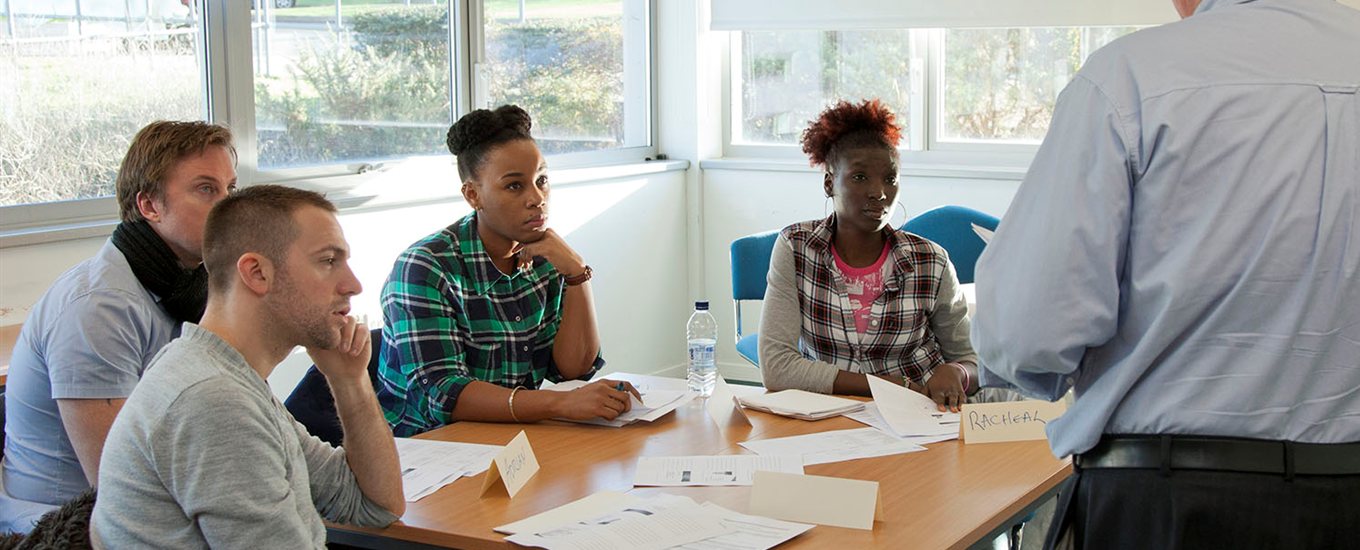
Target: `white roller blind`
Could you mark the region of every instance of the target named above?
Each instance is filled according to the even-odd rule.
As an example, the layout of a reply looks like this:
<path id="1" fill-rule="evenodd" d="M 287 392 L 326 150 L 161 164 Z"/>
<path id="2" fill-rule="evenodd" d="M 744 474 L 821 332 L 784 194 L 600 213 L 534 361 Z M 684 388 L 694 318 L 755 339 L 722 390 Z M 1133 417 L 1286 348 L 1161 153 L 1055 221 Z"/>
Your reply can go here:
<path id="1" fill-rule="evenodd" d="M 712 29 L 723 30 L 835 29 L 1000 27 L 1116 25 L 1155 25 L 1179 19 L 1170 0 L 832 0 L 712 0 Z"/>

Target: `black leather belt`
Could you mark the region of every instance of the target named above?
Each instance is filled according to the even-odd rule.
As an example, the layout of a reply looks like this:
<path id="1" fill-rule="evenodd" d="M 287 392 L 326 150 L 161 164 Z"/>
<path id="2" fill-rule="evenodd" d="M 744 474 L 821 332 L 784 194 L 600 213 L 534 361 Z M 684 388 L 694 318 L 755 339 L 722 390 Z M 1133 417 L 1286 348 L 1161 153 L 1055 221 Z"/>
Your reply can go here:
<path id="1" fill-rule="evenodd" d="M 1360 475 L 1360 442 L 1331 444 L 1317 444 L 1280 441 L 1196 436 L 1129 436 L 1107 435 L 1092 449 L 1075 457 L 1074 464 L 1078 469 L 1157 469 L 1167 473 L 1173 470 L 1198 470 L 1249 473 L 1281 474 L 1288 478 L 1298 475 Z"/>

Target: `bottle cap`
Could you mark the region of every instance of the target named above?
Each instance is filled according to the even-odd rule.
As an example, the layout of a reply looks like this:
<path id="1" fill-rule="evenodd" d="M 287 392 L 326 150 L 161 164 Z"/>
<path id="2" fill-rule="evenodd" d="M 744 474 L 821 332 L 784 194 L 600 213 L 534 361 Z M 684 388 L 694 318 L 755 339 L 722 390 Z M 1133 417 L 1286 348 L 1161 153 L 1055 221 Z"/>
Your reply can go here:
<path id="1" fill-rule="evenodd" d="M 701 301 L 695 301 L 695 309 L 699 311 L 705 311 L 709 310 L 709 302 L 705 300 Z"/>

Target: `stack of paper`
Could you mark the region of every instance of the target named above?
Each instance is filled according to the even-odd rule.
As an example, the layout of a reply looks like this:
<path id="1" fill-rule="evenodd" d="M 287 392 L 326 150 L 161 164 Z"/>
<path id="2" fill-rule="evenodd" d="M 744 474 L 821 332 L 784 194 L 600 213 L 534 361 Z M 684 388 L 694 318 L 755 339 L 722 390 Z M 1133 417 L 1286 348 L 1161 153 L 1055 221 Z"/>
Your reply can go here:
<path id="1" fill-rule="evenodd" d="M 860 428 L 847 430 L 837 430 L 797 436 L 741 442 L 741 446 L 762 456 L 777 456 L 792 455 L 800 457 L 803 466 L 906 453 L 927 450 L 915 441 L 900 439 L 873 428 Z"/>
<path id="2" fill-rule="evenodd" d="M 506 539 L 515 544 L 552 549 L 589 550 L 679 548 L 691 550 L 764 550 L 775 546 L 811 529 L 811 525 L 740 514 L 710 503 L 698 504 L 689 498 L 671 495 L 658 495 L 649 499 L 618 493 L 602 492 L 514 523 L 497 527 L 495 531 L 512 535 Z"/>
<path id="3" fill-rule="evenodd" d="M 806 420 L 817 420 L 858 410 L 864 407 L 863 402 L 800 390 L 792 389 L 754 396 L 741 398 L 740 402 L 748 408 L 785 416 Z"/>
<path id="4" fill-rule="evenodd" d="M 927 427 L 922 434 L 899 435 L 887 422 L 879 411 L 878 404 L 869 402 L 862 410 L 844 414 L 848 418 L 877 429 L 886 434 L 903 439 L 908 439 L 919 444 L 924 444 L 948 440 L 957 438 L 959 434 L 960 413 L 941 413 L 937 411 L 929 413 L 936 423 L 937 427 Z"/>
<path id="5" fill-rule="evenodd" d="M 556 420 L 605 426 L 620 427 L 636 422 L 652 422 L 679 408 L 697 397 L 695 393 L 683 390 L 639 389 L 642 396 L 642 400 L 632 396 L 632 406 L 630 410 L 621 414 L 612 420 L 598 418 L 586 420 L 575 420 L 560 418 Z M 556 384 L 545 382 L 541 389 L 553 391 L 569 391 L 582 387 L 590 382 L 573 380 Z"/>
<path id="6" fill-rule="evenodd" d="M 710 456 L 644 457 L 639 459 L 634 482 L 634 486 L 750 486 L 753 482 L 756 470 L 803 474 L 803 461 L 795 453 L 784 456 L 730 455 Z"/>
<path id="7" fill-rule="evenodd" d="M 465 476 L 477 475 L 486 470 L 495 456 L 502 450 L 503 446 L 402 438 L 394 438 L 401 465 L 404 495 L 406 502 L 414 502 Z"/>

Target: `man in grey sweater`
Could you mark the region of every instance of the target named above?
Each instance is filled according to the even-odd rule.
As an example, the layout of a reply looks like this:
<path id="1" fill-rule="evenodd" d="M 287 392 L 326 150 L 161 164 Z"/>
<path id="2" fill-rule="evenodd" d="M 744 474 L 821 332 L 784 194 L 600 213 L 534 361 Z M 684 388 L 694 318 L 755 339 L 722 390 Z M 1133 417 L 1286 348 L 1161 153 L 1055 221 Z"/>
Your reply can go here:
<path id="1" fill-rule="evenodd" d="M 205 230 L 204 258 L 209 274 L 209 301 L 200 325 L 186 323 L 182 335 L 160 352 L 114 422 L 106 442 L 91 530 L 96 548 L 324 548 L 326 535 L 322 520 L 383 527 L 405 512 L 399 464 L 391 432 L 381 415 L 366 368 L 371 351 L 368 329 L 349 315 L 349 298 L 362 290 L 347 262 L 349 249 L 330 203 L 316 193 L 277 186 L 252 186 L 225 199 L 210 213 Z M 271 393 L 266 380 L 277 364 L 297 345 L 305 346 L 332 389 L 345 434 L 343 448 L 333 448 L 308 435 Z"/>

